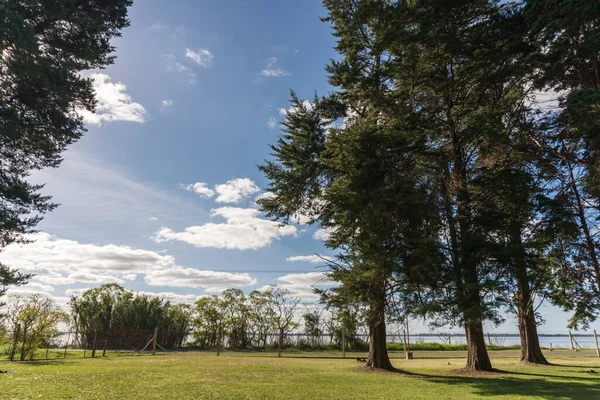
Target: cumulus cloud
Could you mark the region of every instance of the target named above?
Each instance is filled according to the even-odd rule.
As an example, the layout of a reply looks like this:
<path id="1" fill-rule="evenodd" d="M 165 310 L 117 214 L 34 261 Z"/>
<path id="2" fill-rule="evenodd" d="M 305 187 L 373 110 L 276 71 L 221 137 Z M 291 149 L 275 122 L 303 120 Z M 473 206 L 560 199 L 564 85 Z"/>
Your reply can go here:
<path id="1" fill-rule="evenodd" d="M 208 188 L 207 184 L 203 182 L 199 182 L 185 186 L 185 190 L 192 191 L 204 198 L 209 198 L 214 197 L 215 193 L 212 189 Z"/>
<path id="2" fill-rule="evenodd" d="M 288 257 L 285 261 L 292 262 L 308 262 L 314 264 L 322 264 L 326 262 L 331 260 L 331 258 L 326 256 L 322 256 L 314 254 L 315 255 L 301 256 L 296 256 Z"/>
<path id="3" fill-rule="evenodd" d="M 271 117 L 267 122 L 267 126 L 272 130 L 276 128 L 277 124 L 277 120 L 273 117 Z"/>
<path id="4" fill-rule="evenodd" d="M 276 196 L 273 192 L 267 191 L 262 193 L 255 198 L 255 201 L 258 201 L 264 199 L 271 199 L 275 197 Z"/>
<path id="5" fill-rule="evenodd" d="M 241 274 L 237 273 L 220 272 L 187 268 L 172 268 L 148 273 L 145 278 L 148 285 L 155 286 L 186 287 L 203 288 L 207 291 L 220 291 L 229 288 L 238 288 L 256 284 L 256 280 L 246 273 Z"/>
<path id="6" fill-rule="evenodd" d="M 242 287 L 255 284 L 256 280 L 246 273 L 232 273 L 186 268 L 176 265 L 173 257 L 150 251 L 134 249 L 126 246 L 81 244 L 75 241 L 59 239 L 44 232 L 27 237 L 35 242 L 22 245 L 12 244 L 3 251 L 3 261 L 22 272 L 36 274 L 35 279 L 39 281 L 22 287 L 10 289 L 17 293 L 28 293 L 34 291 L 51 293 L 53 289 L 52 285 L 70 285 L 80 283 L 99 285 L 109 283 L 123 284 L 134 279 L 139 275 L 143 275 L 147 284 L 154 286 L 185 287 L 203 288 L 212 291 L 233 287 Z M 75 290 L 86 290 L 84 289 L 67 289 L 66 295 L 76 294 Z"/>
<path id="7" fill-rule="evenodd" d="M 42 292 L 49 293 L 54 291 L 54 288 L 51 286 L 36 282 L 29 282 L 25 285 L 16 287 L 11 287 L 7 290 L 7 294 L 20 295 L 23 293 L 28 293 L 25 295 L 32 294 Z"/>
<path id="8" fill-rule="evenodd" d="M 147 114 L 146 110 L 141 104 L 134 102 L 132 98 L 126 91 L 126 87 L 122 82 L 113 83 L 109 75 L 98 73 L 94 73 L 90 75 L 93 82 L 93 87 L 96 94 L 97 103 L 96 112 L 94 113 L 82 109 L 78 111 L 85 123 L 100 126 L 103 122 L 124 121 L 143 123 Z"/>
<path id="9" fill-rule="evenodd" d="M 178 240 L 200 248 L 208 247 L 226 249 L 246 250 L 263 248 L 271 244 L 273 240 L 286 236 L 295 236 L 298 230 L 293 226 L 282 226 L 276 222 L 260 218 L 260 211 L 252 208 L 223 207 L 211 210 L 211 217 L 223 217 L 226 223 L 209 223 L 199 226 L 192 226 L 187 228 L 182 232 L 175 232 L 167 228 L 163 228 L 156 233 L 155 239 L 157 243 Z"/>
<path id="10" fill-rule="evenodd" d="M 162 106 L 166 108 L 167 107 L 171 106 L 173 103 L 173 101 L 171 100 L 162 100 L 161 103 Z"/>
<path id="11" fill-rule="evenodd" d="M 274 286 L 288 290 L 296 296 L 308 301 L 319 300 L 319 296 L 313 292 L 313 288 L 327 288 L 335 285 L 336 283 L 328 278 L 323 272 L 312 272 L 308 273 L 304 273 L 288 274 L 277 278 L 278 283 Z M 269 288 L 269 286 L 264 286 L 258 290 L 265 290 Z"/>
<path id="12" fill-rule="evenodd" d="M 194 294 L 182 294 L 171 292 L 160 292 L 138 291 L 131 291 L 134 293 L 141 296 L 157 297 L 176 304 L 181 303 L 192 303 L 205 296 Z M 79 288 L 75 289 L 67 289 L 64 293 L 68 296 L 80 296 L 91 288 Z"/>
<path id="13" fill-rule="evenodd" d="M 186 294 L 182 294 L 170 292 L 155 292 L 141 291 L 137 291 L 136 294 L 139 295 L 143 295 L 151 297 L 157 297 L 165 300 L 170 302 L 174 304 L 185 303 L 194 303 L 204 295 Z"/>
<path id="14" fill-rule="evenodd" d="M 59 285 L 66 285 L 80 282 L 91 283 L 122 283 L 124 275 L 166 268 L 174 265 L 174 257 L 167 255 L 162 255 L 152 251 L 136 249 L 127 246 L 83 244 L 76 241 L 56 238 L 46 233 L 39 233 L 27 237 L 35 242 L 23 245 L 15 244 L 6 247 L 3 252 L 3 261 L 22 272 L 36 274 L 36 279 L 45 283 Z"/>
<path id="15" fill-rule="evenodd" d="M 195 51 L 187 48 L 184 56 L 192 60 L 197 64 L 202 67 L 208 67 L 211 65 L 214 58 L 213 54 L 207 49 L 199 48 Z"/>
<path id="16" fill-rule="evenodd" d="M 251 180 L 247 178 L 237 178 L 227 182 L 224 184 L 215 185 L 215 190 L 219 195 L 216 199 L 217 202 L 222 203 L 238 203 L 243 199 L 259 192 L 260 188 Z"/>

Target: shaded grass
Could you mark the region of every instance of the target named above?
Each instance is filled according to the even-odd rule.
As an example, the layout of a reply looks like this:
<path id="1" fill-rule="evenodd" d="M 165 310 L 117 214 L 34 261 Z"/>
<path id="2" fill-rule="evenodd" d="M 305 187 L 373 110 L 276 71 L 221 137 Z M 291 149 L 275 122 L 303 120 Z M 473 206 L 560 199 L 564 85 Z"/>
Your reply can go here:
<path id="1" fill-rule="evenodd" d="M 56 360 L 20 363 L 0 362 L 0 369 L 10 371 L 0 375 L 0 397 L 10 399 L 42 398 L 53 399 L 306 399 L 466 399 L 486 397 L 504 399 L 527 398 L 550 399 L 600 399 L 600 376 L 585 373 L 584 369 L 595 369 L 600 372 L 600 362 L 598 358 L 582 354 L 560 354 L 559 358 L 546 353 L 555 366 L 537 367 L 521 365 L 515 357 L 499 357 L 492 352 L 494 366 L 501 373 L 476 376 L 461 374 L 454 371 L 464 366 L 465 360 L 455 356 L 453 352 L 442 353 L 443 358 L 406 360 L 394 359 L 393 364 L 403 372 L 394 374 L 365 372 L 362 364 L 353 359 L 336 359 L 327 355 L 320 357 L 289 357 L 279 358 L 271 354 L 226 353 L 218 357 L 213 353 L 181 353 L 157 356 L 128 356 L 109 353 L 109 357 L 94 359 L 68 358 L 64 360 Z"/>

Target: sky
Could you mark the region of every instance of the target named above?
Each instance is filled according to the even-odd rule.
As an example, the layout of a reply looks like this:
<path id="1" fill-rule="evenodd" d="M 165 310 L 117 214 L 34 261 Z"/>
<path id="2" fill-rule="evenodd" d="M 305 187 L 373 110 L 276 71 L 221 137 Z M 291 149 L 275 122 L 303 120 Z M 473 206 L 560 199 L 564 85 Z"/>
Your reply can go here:
<path id="1" fill-rule="evenodd" d="M 335 41 L 328 25 L 319 19 L 326 15 L 320 0 L 188 1 L 137 0 L 129 11 L 131 24 L 115 42 L 116 62 L 105 70 L 85 73 L 93 79 L 99 103 L 96 113 L 81 112 L 89 132 L 66 152 L 60 168 L 35 172 L 30 181 L 46 184 L 43 193 L 51 195 L 60 206 L 40 223 L 32 244 L 10 246 L 0 255 L 6 264 L 37 276 L 26 286 L 9 290 L 13 294 L 44 293 L 63 303 L 84 289 L 115 282 L 134 292 L 160 295 L 173 302 L 192 302 L 201 296 L 234 287 L 248 292 L 272 284 L 281 285 L 307 301 L 316 300 L 311 287 L 327 287 L 322 258 L 333 255 L 321 242 L 327 232 L 309 224 L 300 216 L 293 225 L 281 226 L 262 217 L 255 202 L 268 184 L 256 167 L 269 157 L 269 144 L 276 140 L 292 89 L 303 99 L 330 91 L 324 67 L 334 54 Z M 565 333 L 567 315 L 552 307 L 543 306 L 539 309 L 546 322 L 539 330 L 546 333 Z M 498 332 L 517 333 L 514 317 L 507 315 L 507 322 L 498 328 L 487 328 Z M 416 321 L 412 330 L 427 332 L 426 324 Z"/>

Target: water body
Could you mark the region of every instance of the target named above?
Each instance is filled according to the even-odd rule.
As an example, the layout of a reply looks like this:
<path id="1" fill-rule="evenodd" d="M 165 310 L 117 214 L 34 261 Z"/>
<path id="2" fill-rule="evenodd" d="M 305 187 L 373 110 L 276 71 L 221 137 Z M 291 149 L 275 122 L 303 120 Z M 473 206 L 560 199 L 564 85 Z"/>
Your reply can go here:
<path id="1" fill-rule="evenodd" d="M 539 338 L 541 347 L 553 348 L 570 349 L 570 344 L 568 335 L 540 335 Z M 486 334 L 486 343 L 490 342 L 495 345 L 506 346 L 520 345 L 520 339 L 518 335 L 500 335 L 496 336 L 490 333 L 489 340 Z M 427 334 L 417 335 L 410 335 L 410 343 L 427 342 L 448 343 L 448 337 L 443 337 Z M 595 349 L 594 337 L 591 335 L 573 335 L 575 341 L 581 348 L 588 349 Z M 454 335 L 449 337 L 451 344 L 466 344 L 466 336 L 462 335 Z M 395 335 L 387 337 L 389 342 L 402 342 L 402 337 Z"/>

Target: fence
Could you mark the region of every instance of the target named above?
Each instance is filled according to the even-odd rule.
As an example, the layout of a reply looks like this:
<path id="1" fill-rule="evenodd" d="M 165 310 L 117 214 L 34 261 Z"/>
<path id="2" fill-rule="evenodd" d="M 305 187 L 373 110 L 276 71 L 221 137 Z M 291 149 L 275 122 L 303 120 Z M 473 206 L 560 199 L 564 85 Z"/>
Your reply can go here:
<path id="1" fill-rule="evenodd" d="M 364 351 L 368 350 L 369 335 L 365 333 L 356 334 L 342 342 L 332 333 L 323 333 L 316 335 L 294 332 L 281 335 L 275 332 L 262 335 L 256 332 L 245 332 L 241 333 L 246 339 L 246 345 L 240 346 L 232 344 L 229 332 L 225 333 L 213 343 L 201 342 L 203 332 L 190 332 L 182 339 L 174 337 L 174 332 L 167 330 L 116 329 L 106 332 L 97 331 L 92 334 L 82 335 L 72 331 L 59 332 L 50 340 L 41 344 L 35 351 L 28 350 L 21 331 L 6 332 L 2 354 L 12 360 L 26 360 L 56 358 L 65 358 L 70 356 L 95 357 L 110 351 L 119 354 L 136 354 L 144 351 L 166 351 L 186 349 L 215 350 L 248 350 L 261 351 L 276 350 L 283 351 L 298 350 L 309 351 L 313 350 Z M 548 349 L 595 349 L 597 346 L 593 334 L 560 334 L 558 335 L 539 335 L 541 346 Z M 412 334 L 406 339 L 412 347 L 430 347 L 418 345 L 438 343 L 449 345 L 446 349 L 466 343 L 466 336 L 458 334 L 428 334 Z M 487 334 L 488 344 L 499 347 L 506 346 L 517 346 L 521 343 L 519 336 L 514 334 Z M 396 350 L 401 351 L 404 344 L 403 334 L 387 334 L 387 343 Z M 26 352 L 31 356 L 25 357 Z M 432 350 L 437 348 L 431 345 Z"/>

